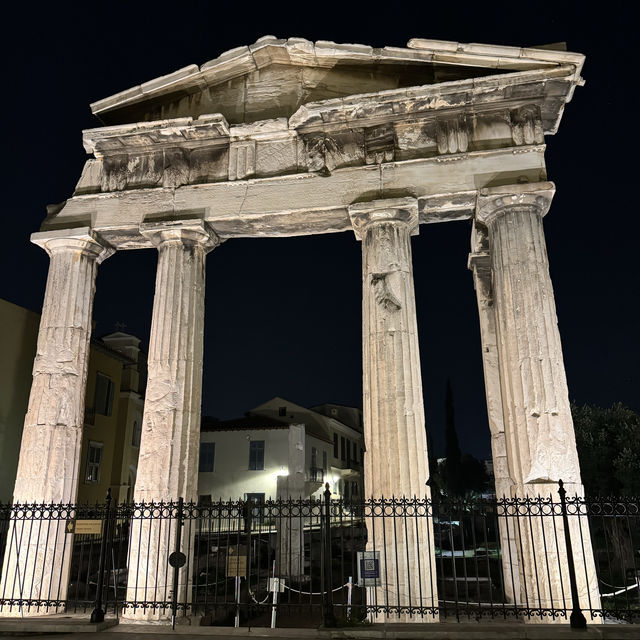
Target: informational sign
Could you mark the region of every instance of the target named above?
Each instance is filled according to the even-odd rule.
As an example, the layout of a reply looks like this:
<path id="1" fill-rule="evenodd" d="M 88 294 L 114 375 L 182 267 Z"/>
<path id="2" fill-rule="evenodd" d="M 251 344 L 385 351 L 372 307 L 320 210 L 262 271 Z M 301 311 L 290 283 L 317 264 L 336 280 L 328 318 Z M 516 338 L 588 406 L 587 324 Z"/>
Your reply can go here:
<path id="1" fill-rule="evenodd" d="M 227 577 L 234 577 L 238 576 L 245 577 L 247 576 L 246 547 L 241 545 L 236 547 L 232 546 L 228 547 L 227 558 L 226 573 Z"/>
<path id="2" fill-rule="evenodd" d="M 358 553 L 358 586 L 363 587 L 368 587 L 379 586 L 380 582 L 380 551 L 364 551 Z"/>
<path id="3" fill-rule="evenodd" d="M 79 534 L 100 535 L 102 534 L 102 520 L 98 519 L 67 519 L 66 530 L 67 533 Z"/>

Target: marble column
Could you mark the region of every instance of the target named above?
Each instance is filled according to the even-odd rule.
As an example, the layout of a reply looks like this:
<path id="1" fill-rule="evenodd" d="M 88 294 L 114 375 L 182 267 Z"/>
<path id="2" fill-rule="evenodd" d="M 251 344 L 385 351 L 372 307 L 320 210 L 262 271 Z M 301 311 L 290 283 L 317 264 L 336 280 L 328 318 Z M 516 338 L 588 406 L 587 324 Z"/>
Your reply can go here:
<path id="1" fill-rule="evenodd" d="M 206 223 L 200 220 L 185 220 L 173 222 L 145 223 L 140 230 L 158 249 L 158 261 L 148 361 L 148 376 L 134 502 L 176 501 L 181 496 L 185 502 L 197 501 L 198 461 L 200 427 L 204 318 L 205 264 L 206 254 L 219 244 L 219 239 Z M 170 601 L 173 581 L 167 558 L 175 549 L 175 520 L 139 519 L 134 517 L 132 521 L 127 596 L 128 603 L 157 602 L 166 603 Z M 166 606 L 141 608 L 130 606 L 123 611 L 126 618 L 155 620 L 169 618 L 171 611 Z M 187 602 L 190 596 L 189 562 L 180 571 L 178 602 Z M 186 521 L 182 535 L 181 551 L 188 555 L 192 536 L 191 521 Z"/>
<path id="2" fill-rule="evenodd" d="M 430 498 L 428 463 L 412 265 L 411 236 L 418 233 L 418 202 L 412 198 L 399 198 L 350 205 L 349 212 L 356 237 L 362 241 L 363 276 L 363 402 L 366 451 L 364 463 L 366 497 L 406 500 Z M 368 549 L 379 551 L 381 560 L 381 587 L 376 589 L 374 605 L 393 607 L 438 607 L 432 521 L 427 517 L 411 518 L 401 528 L 390 518 L 368 519 Z M 420 616 L 405 611 L 398 615 L 391 613 L 389 619 L 405 621 L 436 621 L 437 615 Z"/>
<path id="3" fill-rule="evenodd" d="M 583 494 L 552 285 L 550 277 L 542 220 L 548 209 L 555 190 L 552 183 L 538 183 L 483 189 L 478 199 L 476 221 L 487 227 L 491 269 L 503 420 L 509 476 L 512 480 L 511 497 L 551 497 L 558 503 L 558 479 L 564 480 L 568 495 Z M 519 547 L 520 585 L 519 604 L 536 608 L 557 609 L 572 608 L 562 519 L 538 516 L 527 520 L 514 516 L 507 519 L 507 523 L 515 533 Z M 595 566 L 586 518 L 570 517 L 571 533 L 581 607 L 600 607 Z"/>
<path id="4" fill-rule="evenodd" d="M 478 307 L 487 410 L 491 440 L 492 458 L 496 496 L 498 500 L 510 496 L 513 483 L 509 472 L 502 407 L 502 396 L 500 386 L 500 374 L 498 362 L 498 348 L 495 321 L 493 291 L 491 279 L 491 261 L 486 227 L 474 223 L 471 239 L 471 251 L 468 262 L 468 267 L 472 272 Z M 514 603 L 520 590 L 519 583 L 518 550 L 513 528 L 509 528 L 505 520 L 501 518 L 498 522 L 502 555 L 502 579 L 505 596 L 508 602 Z"/>
<path id="5" fill-rule="evenodd" d="M 276 575 L 282 578 L 286 578 L 293 582 L 299 583 L 304 573 L 304 535 L 303 518 L 295 517 L 276 518 Z M 290 424 L 288 431 L 288 476 L 277 476 L 277 499 L 285 503 L 289 501 L 296 502 L 302 499 L 308 499 L 308 495 L 305 496 L 305 424 Z"/>
<path id="6" fill-rule="evenodd" d="M 88 228 L 73 229 L 34 233 L 30 239 L 48 252 L 50 262 L 33 370 L 33 380 L 24 426 L 13 499 L 17 503 L 75 503 L 77 497 L 79 468 L 84 420 L 85 395 L 93 303 L 97 265 L 114 252 Z M 42 599 L 52 601 L 65 600 L 67 592 L 72 535 L 65 532 L 65 520 L 38 520 L 15 520 L 8 532 L 0 590 L 2 599 Z M 57 606 L 50 607 L 5 605 L 0 608 L 0 615 L 39 615 L 58 612 Z"/>

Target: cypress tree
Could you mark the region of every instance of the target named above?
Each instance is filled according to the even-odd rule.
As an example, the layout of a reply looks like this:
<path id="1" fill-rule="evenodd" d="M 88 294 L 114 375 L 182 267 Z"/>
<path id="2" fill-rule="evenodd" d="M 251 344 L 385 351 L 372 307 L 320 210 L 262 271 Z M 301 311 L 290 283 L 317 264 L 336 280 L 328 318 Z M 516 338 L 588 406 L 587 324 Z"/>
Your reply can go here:
<path id="1" fill-rule="evenodd" d="M 464 492 L 464 480 L 462 476 L 461 453 L 459 442 L 455 426 L 455 414 L 452 388 L 450 380 L 448 378 L 446 388 L 445 413 L 445 453 L 446 457 L 445 470 L 445 480 L 447 491 L 451 496 L 461 496 Z"/>

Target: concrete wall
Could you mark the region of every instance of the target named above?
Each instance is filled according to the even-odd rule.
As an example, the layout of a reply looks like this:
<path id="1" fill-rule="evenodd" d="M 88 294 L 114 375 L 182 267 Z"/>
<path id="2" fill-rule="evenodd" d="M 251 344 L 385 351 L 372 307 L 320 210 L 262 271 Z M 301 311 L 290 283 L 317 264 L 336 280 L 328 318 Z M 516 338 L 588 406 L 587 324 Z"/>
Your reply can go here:
<path id="1" fill-rule="evenodd" d="M 200 442 L 215 442 L 214 472 L 198 473 L 198 496 L 211 495 L 211 501 L 244 499 L 246 493 L 264 493 L 266 499 L 277 497 L 277 477 L 289 473 L 288 428 L 270 429 L 213 431 L 201 432 Z M 361 475 L 344 476 L 344 471 L 336 465 L 343 464 L 333 458 L 333 445 L 316 437 L 306 434 L 304 456 L 307 481 L 305 485 L 305 497 L 319 497 L 324 489 L 324 483 L 329 481 L 334 499 L 342 496 L 340 480 L 344 477 L 359 482 L 361 496 L 362 480 Z M 248 470 L 249 456 L 249 444 L 250 440 L 265 440 L 264 471 Z M 312 448 L 317 449 L 317 468 L 321 469 L 323 462 L 323 452 L 326 452 L 327 470 L 323 481 L 311 482 Z"/>
<path id="2" fill-rule="evenodd" d="M 211 495 L 212 501 L 244 499 L 246 493 L 264 493 L 266 499 L 276 498 L 277 476 L 288 474 L 288 429 L 267 429 L 202 432 L 200 442 L 215 442 L 214 472 L 198 473 L 198 496 Z M 250 440 L 265 440 L 264 459 L 264 470 L 248 470 Z"/>

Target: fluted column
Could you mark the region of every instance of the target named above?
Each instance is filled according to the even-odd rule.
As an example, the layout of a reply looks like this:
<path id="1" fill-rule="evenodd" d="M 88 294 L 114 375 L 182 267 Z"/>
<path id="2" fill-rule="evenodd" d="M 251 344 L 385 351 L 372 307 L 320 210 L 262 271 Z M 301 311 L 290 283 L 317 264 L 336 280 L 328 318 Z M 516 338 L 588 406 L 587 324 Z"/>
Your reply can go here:
<path id="1" fill-rule="evenodd" d="M 418 213 L 416 199 L 400 198 L 351 205 L 349 210 L 356 237 L 362 241 L 363 277 L 363 401 L 366 450 L 364 464 L 366 497 L 407 499 L 431 497 L 427 482 L 429 475 L 418 340 L 410 236 L 418 233 Z M 429 518 L 408 521 L 406 529 L 395 528 L 391 518 L 369 523 L 368 549 L 380 551 L 382 587 L 376 590 L 377 605 L 396 607 L 437 607 L 433 532 Z M 438 616 L 392 615 L 392 619 L 410 621 L 435 621 Z"/>
<path id="2" fill-rule="evenodd" d="M 134 498 L 135 502 L 176 501 L 180 496 L 187 502 L 197 500 L 197 491 L 201 401 L 204 318 L 205 257 L 220 241 L 202 220 L 181 221 L 142 224 L 141 231 L 158 248 L 158 261 L 148 361 L 148 372 L 142 432 Z M 168 567 L 168 555 L 175 550 L 175 521 L 141 520 L 134 518 L 132 522 L 127 601 L 132 604 L 151 601 L 169 603 L 172 587 L 172 573 Z M 123 615 L 130 618 L 163 619 L 170 615 L 170 610 L 162 606 L 154 609 L 126 608 Z M 186 568 L 181 570 L 178 596 L 179 602 L 186 602 L 189 596 L 189 581 Z M 191 534 L 186 523 L 182 538 L 182 551 L 186 552 Z"/>
<path id="3" fill-rule="evenodd" d="M 33 381 L 24 426 L 13 499 L 20 503 L 75 503 L 77 496 L 79 465 L 84 421 L 85 395 L 93 303 L 97 265 L 113 252 L 88 228 L 34 233 L 30 239 L 48 252 L 50 262 L 33 370 Z M 2 575 L 1 597 L 5 599 L 28 599 L 65 600 L 67 589 L 72 535 L 65 533 L 63 520 L 19 520 L 10 526 Z M 39 615 L 56 612 L 58 608 L 8 606 L 1 607 L 1 615 Z"/>
<path id="4" fill-rule="evenodd" d="M 489 251 L 487 231 L 485 227 L 475 224 L 472 229 L 471 244 L 468 266 L 472 272 L 478 307 L 487 412 L 491 438 L 492 457 L 496 495 L 498 499 L 510 496 L 513 483 L 509 472 L 502 407 L 502 396 L 500 386 L 500 372 L 498 362 L 498 351 L 494 307 L 494 297 L 491 279 L 491 260 Z M 504 517 L 498 520 L 499 527 L 504 590 L 507 602 L 516 602 L 520 589 L 519 584 L 518 551 L 514 529 L 508 527 Z"/>
<path id="5" fill-rule="evenodd" d="M 564 480 L 569 495 L 583 493 L 553 291 L 549 270 L 542 220 L 548 209 L 555 190 L 552 182 L 484 189 L 478 199 L 477 220 L 487 227 L 491 265 L 505 442 L 513 497 L 552 497 L 557 502 L 558 479 Z M 560 518 L 538 517 L 527 522 L 527 528 L 512 520 L 521 550 L 520 567 L 520 604 L 549 609 L 571 607 L 564 535 Z M 586 518 L 570 517 L 571 530 L 581 606 L 599 608 L 598 586 Z"/>

